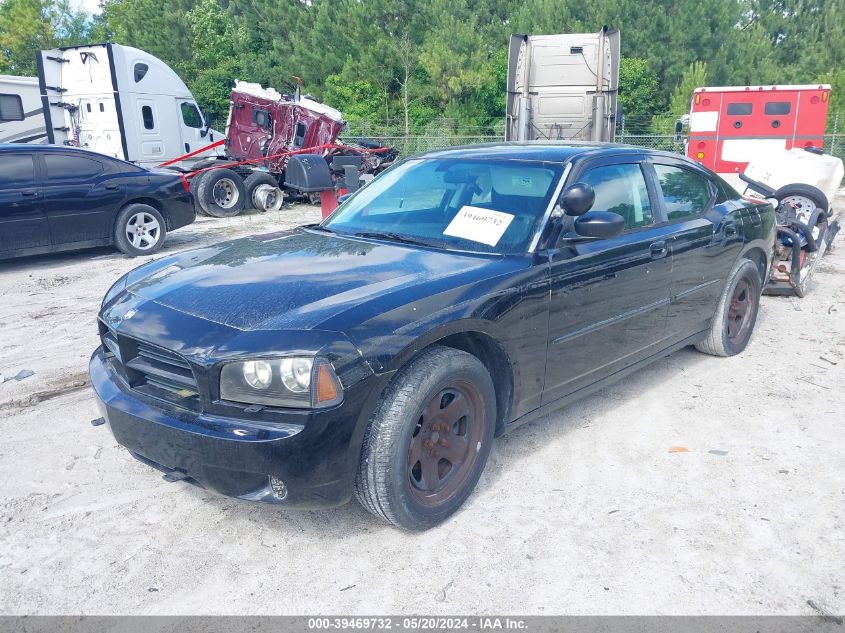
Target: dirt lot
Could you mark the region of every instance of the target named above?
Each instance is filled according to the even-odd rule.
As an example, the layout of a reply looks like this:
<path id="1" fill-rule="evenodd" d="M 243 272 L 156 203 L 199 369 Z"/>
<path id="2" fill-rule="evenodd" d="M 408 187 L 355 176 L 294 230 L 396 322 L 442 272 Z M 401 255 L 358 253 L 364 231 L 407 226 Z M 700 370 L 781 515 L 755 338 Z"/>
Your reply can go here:
<path id="1" fill-rule="evenodd" d="M 845 612 L 845 457 L 842 447 L 845 371 L 845 247 L 841 245 L 819 266 L 811 294 L 804 300 L 765 297 L 753 342 L 741 357 L 719 360 L 685 349 L 617 385 L 498 440 L 480 485 L 464 509 L 440 528 L 412 536 L 380 525 L 355 504 L 331 511 L 296 512 L 230 500 L 182 483 L 169 484 L 118 446 L 106 428 L 88 424 L 98 414 L 86 380 L 87 359 L 97 343 L 95 313 L 110 282 L 140 262 L 104 249 L 0 264 L 0 372 L 10 376 L 22 369 L 35 370 L 33 377 L 0 385 L 0 613 L 7 614 L 485 613 L 560 614 L 812 614 L 807 599 L 840 613 Z M 316 208 L 298 207 L 278 213 L 225 220 L 205 219 L 168 237 L 166 253 L 227 238 L 317 219 Z"/>

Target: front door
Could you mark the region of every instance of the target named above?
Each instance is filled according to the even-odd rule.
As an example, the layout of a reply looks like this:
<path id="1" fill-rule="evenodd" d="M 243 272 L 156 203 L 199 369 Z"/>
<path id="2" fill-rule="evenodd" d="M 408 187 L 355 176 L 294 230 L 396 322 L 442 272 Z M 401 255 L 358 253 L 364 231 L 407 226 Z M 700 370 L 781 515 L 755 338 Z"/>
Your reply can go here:
<path id="1" fill-rule="evenodd" d="M 628 156 L 623 159 L 609 159 L 586 165 L 570 177 L 570 183 L 583 182 L 591 185 L 597 194 L 592 210 L 612 211 L 622 215 L 626 222 L 624 233 L 612 239 L 559 244 L 551 259 L 551 299 L 544 404 L 557 400 L 646 357 L 658 348 L 664 338 L 671 279 L 671 229 L 660 222 L 656 210 L 656 192 L 644 173 L 642 163 Z"/>
<path id="2" fill-rule="evenodd" d="M 32 153 L 2 152 L 0 156 L 0 257 L 25 249 L 50 248 L 50 233 L 44 208 L 41 189 L 36 178 L 37 164 Z"/>
<path id="3" fill-rule="evenodd" d="M 193 152 L 205 146 L 214 142 L 214 133 L 210 131 L 203 136 L 204 128 L 204 119 L 197 105 L 192 101 L 187 101 L 183 100 L 178 103 L 179 107 L 180 129 L 183 145 L 181 149 L 185 154 Z"/>

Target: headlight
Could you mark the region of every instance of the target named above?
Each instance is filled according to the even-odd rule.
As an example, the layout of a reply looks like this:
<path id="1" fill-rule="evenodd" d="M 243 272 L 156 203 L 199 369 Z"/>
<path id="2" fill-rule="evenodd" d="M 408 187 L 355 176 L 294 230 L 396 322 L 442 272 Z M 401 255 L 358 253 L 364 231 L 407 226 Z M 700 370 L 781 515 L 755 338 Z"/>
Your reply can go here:
<path id="1" fill-rule="evenodd" d="M 220 378 L 220 399 L 241 403 L 283 407 L 306 408 L 323 408 L 337 404 L 342 401 L 343 394 L 342 387 L 330 363 L 323 360 L 304 357 L 289 357 L 276 359 L 258 359 L 226 363 L 222 368 Z"/>

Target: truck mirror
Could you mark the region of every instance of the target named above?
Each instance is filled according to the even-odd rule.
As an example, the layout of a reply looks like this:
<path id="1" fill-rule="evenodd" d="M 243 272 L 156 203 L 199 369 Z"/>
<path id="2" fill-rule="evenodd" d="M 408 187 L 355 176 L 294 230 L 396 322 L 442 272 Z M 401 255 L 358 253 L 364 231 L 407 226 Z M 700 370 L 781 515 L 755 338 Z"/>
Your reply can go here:
<path id="1" fill-rule="evenodd" d="M 211 127 L 211 118 L 210 113 L 207 111 L 203 113 L 203 127 L 200 132 L 200 136 L 204 138 L 208 133 Z"/>
<path id="2" fill-rule="evenodd" d="M 679 142 L 682 140 L 683 130 L 683 120 L 679 119 L 675 121 L 674 136 L 674 142 Z"/>

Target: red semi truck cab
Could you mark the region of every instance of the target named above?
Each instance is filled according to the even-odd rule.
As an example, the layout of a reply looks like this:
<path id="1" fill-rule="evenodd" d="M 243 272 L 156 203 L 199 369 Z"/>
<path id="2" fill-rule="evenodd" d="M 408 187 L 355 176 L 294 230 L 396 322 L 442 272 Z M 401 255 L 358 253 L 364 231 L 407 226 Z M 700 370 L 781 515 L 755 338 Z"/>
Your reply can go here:
<path id="1" fill-rule="evenodd" d="M 694 91 L 690 110 L 687 155 L 717 173 L 736 186 L 739 181 L 738 174 L 743 172 L 751 161 L 772 151 L 795 148 L 823 147 L 826 120 L 831 88 L 826 84 L 728 87 L 701 87 Z"/>

